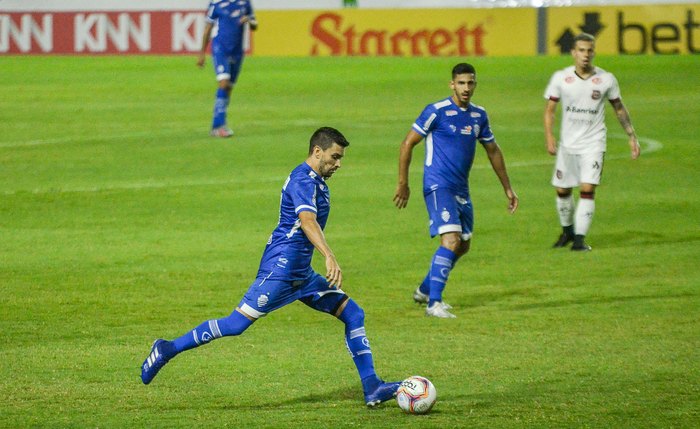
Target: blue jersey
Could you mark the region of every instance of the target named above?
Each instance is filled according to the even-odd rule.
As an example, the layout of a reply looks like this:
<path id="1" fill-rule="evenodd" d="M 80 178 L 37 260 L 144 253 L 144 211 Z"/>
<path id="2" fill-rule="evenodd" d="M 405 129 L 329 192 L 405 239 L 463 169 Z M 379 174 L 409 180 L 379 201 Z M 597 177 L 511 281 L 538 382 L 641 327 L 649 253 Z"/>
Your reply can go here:
<path id="1" fill-rule="evenodd" d="M 425 194 L 438 188 L 444 188 L 460 194 L 469 195 L 468 178 L 475 154 L 477 140 L 483 144 L 494 142 L 495 138 L 490 128 L 486 112 L 483 108 L 470 103 L 467 108 L 460 108 L 451 97 L 427 106 L 413 125 L 413 129 L 426 138 L 426 149 L 423 184 Z"/>
<path id="2" fill-rule="evenodd" d="M 207 22 L 217 24 L 212 41 L 213 46 L 224 52 L 233 55 L 243 55 L 243 43 L 245 32 L 245 24 L 241 24 L 240 21 L 243 16 L 248 16 L 254 20 L 254 13 L 251 4 L 249 0 L 211 0 L 207 11 L 206 18 Z"/>
<path id="3" fill-rule="evenodd" d="M 298 215 L 303 211 L 310 211 L 316 214 L 316 219 L 322 230 L 325 226 L 330 212 L 330 193 L 324 179 L 317 174 L 307 163 L 303 163 L 292 171 L 282 188 L 281 196 L 279 221 L 278 225 L 271 234 L 261 260 L 258 277 L 289 280 L 302 280 L 308 277 L 312 272 L 311 263 L 314 247 L 301 229 L 301 222 Z"/>

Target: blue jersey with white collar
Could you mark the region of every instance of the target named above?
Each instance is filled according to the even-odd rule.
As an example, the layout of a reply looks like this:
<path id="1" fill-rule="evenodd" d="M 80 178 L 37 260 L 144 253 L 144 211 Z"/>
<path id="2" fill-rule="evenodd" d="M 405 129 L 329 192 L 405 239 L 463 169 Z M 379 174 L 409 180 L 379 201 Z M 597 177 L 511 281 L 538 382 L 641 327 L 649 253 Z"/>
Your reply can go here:
<path id="1" fill-rule="evenodd" d="M 487 113 L 482 107 L 470 103 L 467 108 L 460 108 L 451 97 L 426 106 L 413 125 L 413 129 L 426 139 L 426 150 L 423 183 L 425 194 L 438 188 L 445 188 L 460 194 L 469 195 L 468 178 L 475 154 L 476 142 L 487 144 L 495 141 L 495 137 L 490 128 Z"/>
<path id="2" fill-rule="evenodd" d="M 295 168 L 291 173 L 283 186 L 281 194 L 279 223 L 272 233 L 262 256 L 258 277 L 289 280 L 302 280 L 312 273 L 311 263 L 314 247 L 301 229 L 301 222 L 298 215 L 303 211 L 310 211 L 316 214 L 316 219 L 322 230 L 325 226 L 330 212 L 330 193 L 324 179 L 320 176 L 305 162 Z"/>
<path id="3" fill-rule="evenodd" d="M 213 34 L 212 45 L 218 45 L 219 49 L 232 55 L 243 55 L 243 43 L 245 32 L 245 24 L 241 24 L 240 21 L 243 16 L 249 16 L 251 20 L 255 18 L 252 6 L 249 0 L 211 0 L 207 11 L 206 18 L 207 22 L 213 23 L 217 24 Z"/>

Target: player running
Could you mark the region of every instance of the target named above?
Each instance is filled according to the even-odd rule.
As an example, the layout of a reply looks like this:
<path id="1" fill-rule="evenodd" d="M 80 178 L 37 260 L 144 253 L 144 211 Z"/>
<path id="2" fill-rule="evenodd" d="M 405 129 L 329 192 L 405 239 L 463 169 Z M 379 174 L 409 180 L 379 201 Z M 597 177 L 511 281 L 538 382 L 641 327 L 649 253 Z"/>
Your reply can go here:
<path id="1" fill-rule="evenodd" d="M 399 386 L 399 382 L 385 383 L 376 375 L 370 345 L 365 332 L 364 313 L 361 307 L 342 290 L 342 272 L 333 252 L 327 243 L 323 231 L 330 213 L 330 195 L 326 181 L 341 167 L 341 160 L 349 143 L 341 133 L 333 128 L 322 127 L 311 136 L 307 160 L 294 169 L 283 185 L 281 195 L 279 222 L 269 239 L 261 260 L 256 279 L 233 312 L 228 317 L 206 321 L 173 341 L 157 339 L 142 366 L 141 378 L 144 384 L 149 384 L 165 364 L 179 353 L 205 344 L 220 337 L 240 335 L 258 319 L 277 309 L 298 300 L 316 310 L 333 315 L 345 324 L 345 340 L 362 382 L 366 405 L 372 407 L 393 398 Z M 326 278 L 312 271 L 311 263 L 314 248 L 325 257 Z"/>
<path id="2" fill-rule="evenodd" d="M 477 83 L 475 69 L 471 64 L 461 63 L 453 67 L 450 87 L 453 92 L 452 96 L 427 106 L 415 122 L 400 147 L 398 184 L 393 201 L 399 209 L 405 208 L 410 197 L 409 180 L 409 168 L 414 147 L 425 137 L 426 141 L 425 162 L 423 180 L 423 192 L 430 221 L 429 231 L 432 237 L 440 235 L 440 245 L 434 255 L 428 272 L 421 285 L 414 292 L 413 299 L 420 303 L 427 303 L 426 315 L 442 318 L 452 318 L 456 316 L 448 311 L 451 307 L 443 302 L 442 295 L 450 273 L 458 259 L 469 251 L 473 228 L 473 212 L 468 180 L 475 153 L 477 140 L 483 146 L 508 199 L 510 212 L 514 213 L 518 206 L 518 198 L 511 187 L 502 153 L 491 130 L 487 114 L 483 108 L 471 103 Z"/>
<path id="3" fill-rule="evenodd" d="M 595 210 L 594 197 L 596 186 L 600 183 L 606 146 L 605 100 L 610 102 L 621 125 L 628 136 L 632 160 L 640 156 L 640 148 L 628 112 L 621 99 L 618 83 L 613 74 L 593 65 L 595 53 L 595 37 L 585 32 L 574 37 L 574 46 L 571 51 L 575 64 L 554 73 L 543 95 L 547 100 L 544 115 L 544 126 L 547 152 L 551 155 L 557 155 L 552 181 L 557 193 L 556 206 L 563 231 L 553 247 L 557 248 L 564 247 L 573 242 L 571 251 L 590 251 L 591 247 L 586 244 L 584 239 L 590 227 Z M 559 148 L 553 132 L 557 104 L 562 101 L 562 115 Z M 580 198 L 575 208 L 571 190 L 577 185 L 580 189 Z"/>
<path id="4" fill-rule="evenodd" d="M 206 15 L 206 24 L 204 30 L 201 49 L 197 63 L 198 67 L 203 67 L 205 60 L 205 55 L 210 39 L 212 40 L 212 58 L 218 84 L 214 108 L 212 126 L 210 135 L 216 137 L 230 137 L 234 134 L 227 124 L 227 110 L 233 85 L 237 82 L 245 54 L 244 41 L 247 25 L 252 31 L 256 30 L 258 25 L 250 1 L 246 0 L 225 1 L 221 0 L 211 0 Z"/>

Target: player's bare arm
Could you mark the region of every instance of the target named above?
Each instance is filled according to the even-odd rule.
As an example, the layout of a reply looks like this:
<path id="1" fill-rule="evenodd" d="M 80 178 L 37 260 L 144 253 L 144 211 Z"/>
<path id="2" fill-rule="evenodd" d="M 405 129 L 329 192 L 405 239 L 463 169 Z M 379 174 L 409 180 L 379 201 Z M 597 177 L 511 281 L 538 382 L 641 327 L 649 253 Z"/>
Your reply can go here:
<path id="1" fill-rule="evenodd" d="M 620 99 L 616 99 L 611 102 L 618 120 L 626 134 L 628 135 L 631 154 L 632 159 L 637 159 L 640 155 L 640 148 L 636 134 L 628 111 Z"/>
<path id="2" fill-rule="evenodd" d="M 424 138 L 414 130 L 410 130 L 400 147 L 398 184 L 396 190 L 393 200 L 397 208 L 401 209 L 406 207 L 410 197 L 409 176 L 409 169 L 412 158 L 413 148 Z"/>
<path id="3" fill-rule="evenodd" d="M 253 31 L 257 30 L 258 24 L 256 20 L 249 15 L 242 16 L 239 22 L 242 24 L 248 23 L 251 31 Z"/>
<path id="4" fill-rule="evenodd" d="M 309 211 L 303 211 L 299 213 L 299 217 L 301 224 L 301 228 L 308 239 L 314 246 L 325 258 L 325 262 L 327 271 L 326 276 L 330 287 L 340 288 L 342 281 L 342 273 L 334 254 L 326 241 L 323 231 L 317 221 L 316 214 Z"/>
<path id="5" fill-rule="evenodd" d="M 508 209 L 510 213 L 514 213 L 516 211 L 519 204 L 519 199 L 512 189 L 507 172 L 504 158 L 499 146 L 495 141 L 491 143 L 485 144 L 483 146 L 487 153 L 490 162 L 494 171 L 498 177 L 503 187 L 505 193 L 509 201 Z"/>
<path id="6" fill-rule="evenodd" d="M 556 110 L 558 102 L 550 99 L 547 102 L 544 113 L 545 144 L 547 152 L 551 155 L 556 155 L 557 147 L 557 143 L 553 128 L 554 128 Z"/>
<path id="7" fill-rule="evenodd" d="M 202 45 L 198 57 L 197 62 L 197 66 L 201 68 L 204 66 L 206 57 L 206 51 L 209 44 L 212 29 L 214 24 L 207 22 L 204 29 L 202 39 Z"/>

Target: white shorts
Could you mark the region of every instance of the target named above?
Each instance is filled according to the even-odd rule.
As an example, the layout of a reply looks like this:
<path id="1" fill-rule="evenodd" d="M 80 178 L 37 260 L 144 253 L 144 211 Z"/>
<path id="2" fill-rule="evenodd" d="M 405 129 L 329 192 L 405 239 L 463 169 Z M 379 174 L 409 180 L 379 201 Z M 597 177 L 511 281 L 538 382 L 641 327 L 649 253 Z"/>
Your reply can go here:
<path id="1" fill-rule="evenodd" d="M 565 149 L 560 147 L 557 153 L 556 161 L 552 178 L 552 185 L 556 187 L 569 189 L 578 186 L 583 183 L 598 185 L 601 179 L 605 152 L 578 154 L 570 154 Z"/>

